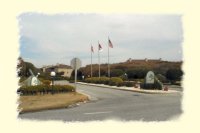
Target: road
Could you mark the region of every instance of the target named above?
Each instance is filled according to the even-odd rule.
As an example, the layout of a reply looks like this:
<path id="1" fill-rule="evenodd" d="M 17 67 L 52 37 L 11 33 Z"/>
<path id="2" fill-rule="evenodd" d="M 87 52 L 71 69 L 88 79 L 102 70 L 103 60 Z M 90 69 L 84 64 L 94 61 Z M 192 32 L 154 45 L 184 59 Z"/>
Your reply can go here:
<path id="1" fill-rule="evenodd" d="M 182 95 L 181 93 L 167 94 L 145 94 L 127 91 L 117 90 L 106 88 L 98 87 L 83 85 L 77 85 L 77 91 L 81 93 L 89 95 L 92 100 L 86 103 L 81 103 L 78 106 L 64 109 L 59 109 L 43 111 L 30 113 L 20 114 L 18 118 L 25 119 L 48 120 L 60 120 L 69 122 L 70 121 L 80 121 L 113 120 L 128 121 L 132 120 L 155 121 L 164 121 L 172 119 L 180 116 L 182 112 L 181 107 Z"/>

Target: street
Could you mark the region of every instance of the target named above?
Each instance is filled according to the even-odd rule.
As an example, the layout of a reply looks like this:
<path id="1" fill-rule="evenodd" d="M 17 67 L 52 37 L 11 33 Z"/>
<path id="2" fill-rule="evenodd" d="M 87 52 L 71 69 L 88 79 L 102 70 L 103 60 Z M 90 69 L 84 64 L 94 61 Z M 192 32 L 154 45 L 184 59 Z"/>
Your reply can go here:
<path id="1" fill-rule="evenodd" d="M 111 120 L 128 121 L 132 120 L 153 121 L 164 121 L 172 119 L 180 116 L 182 112 L 181 105 L 182 97 L 182 93 L 164 94 L 145 94 L 127 91 L 117 90 L 106 88 L 98 87 L 83 85 L 77 85 L 77 91 L 81 93 L 85 94 L 89 96 L 91 100 L 86 103 L 80 103 L 78 106 L 69 108 L 43 111 L 30 113 L 20 114 L 18 118 L 24 119 L 47 120 L 55 120 L 68 121 L 66 122 L 73 121 L 84 121 Z"/>

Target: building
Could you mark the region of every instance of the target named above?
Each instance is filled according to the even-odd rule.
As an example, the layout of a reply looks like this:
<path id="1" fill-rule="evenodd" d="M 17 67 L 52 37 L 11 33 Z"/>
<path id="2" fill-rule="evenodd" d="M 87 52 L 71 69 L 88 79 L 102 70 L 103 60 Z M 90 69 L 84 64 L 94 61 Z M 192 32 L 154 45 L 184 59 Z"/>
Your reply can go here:
<path id="1" fill-rule="evenodd" d="M 45 72 L 49 72 L 54 71 L 58 74 L 59 73 L 63 74 L 60 76 L 67 77 L 71 77 L 71 76 L 73 69 L 71 68 L 72 67 L 64 64 L 58 64 L 54 65 L 46 66 L 42 67 L 42 71 Z"/>

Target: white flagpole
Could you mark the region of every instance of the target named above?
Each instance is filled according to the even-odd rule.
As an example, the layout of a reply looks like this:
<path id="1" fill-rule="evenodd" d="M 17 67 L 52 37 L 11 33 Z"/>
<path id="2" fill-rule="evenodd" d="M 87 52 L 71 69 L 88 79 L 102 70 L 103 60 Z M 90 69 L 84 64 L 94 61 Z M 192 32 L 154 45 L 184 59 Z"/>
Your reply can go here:
<path id="1" fill-rule="evenodd" d="M 93 48 L 91 44 L 91 78 L 92 76 L 92 52 Z"/>
<path id="2" fill-rule="evenodd" d="M 99 79 L 100 77 L 100 53 L 99 44 L 99 40 L 98 42 L 98 56 L 99 68 Z"/>
<path id="3" fill-rule="evenodd" d="M 110 71 L 109 58 L 109 36 L 108 38 L 108 76 L 110 79 Z"/>

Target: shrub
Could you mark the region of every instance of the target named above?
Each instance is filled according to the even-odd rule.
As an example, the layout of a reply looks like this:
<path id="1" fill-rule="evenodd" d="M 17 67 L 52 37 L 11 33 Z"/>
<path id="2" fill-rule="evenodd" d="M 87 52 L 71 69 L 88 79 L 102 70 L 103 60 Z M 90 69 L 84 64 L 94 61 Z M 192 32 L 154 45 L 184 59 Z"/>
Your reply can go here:
<path id="1" fill-rule="evenodd" d="M 166 83 L 167 82 L 167 78 L 163 75 L 161 74 L 157 74 L 156 76 L 160 82 L 161 80 L 162 83 Z"/>
<path id="2" fill-rule="evenodd" d="M 105 77 L 99 77 L 101 78 L 97 77 L 93 77 L 91 78 L 87 78 L 86 77 L 85 82 L 89 83 L 102 84 L 108 84 L 110 79 L 111 78 Z"/>
<path id="3" fill-rule="evenodd" d="M 148 71 L 148 69 L 146 68 L 134 68 L 132 69 L 128 69 L 126 72 L 128 76 L 128 79 L 139 79 L 144 78 L 146 74 Z"/>
<path id="4" fill-rule="evenodd" d="M 98 77 L 94 77 L 90 78 L 87 78 L 86 77 L 85 82 L 90 83 L 96 83 L 97 78 L 96 80 L 96 78 Z"/>
<path id="5" fill-rule="evenodd" d="M 123 70 L 119 69 L 112 69 L 110 73 L 111 77 L 116 77 L 120 76 L 124 74 Z"/>
<path id="6" fill-rule="evenodd" d="M 44 85 L 39 85 L 35 86 L 22 86 L 16 91 L 19 92 L 23 95 L 35 95 L 39 93 L 42 94 L 47 94 L 51 92 L 52 93 L 57 93 L 70 92 L 74 92 L 75 90 L 74 86 L 68 85 L 54 85 L 52 90 L 52 86 Z"/>
<path id="7" fill-rule="evenodd" d="M 119 87 L 124 86 L 124 82 L 120 83 L 118 83 L 117 87 Z"/>
<path id="8" fill-rule="evenodd" d="M 161 82 L 156 78 L 154 80 L 154 84 L 146 84 L 145 81 L 140 84 L 140 88 L 147 89 L 153 89 L 158 90 L 162 90 L 163 86 Z"/>
<path id="9" fill-rule="evenodd" d="M 74 83 L 76 81 L 74 80 L 69 80 L 69 83 Z"/>
<path id="10" fill-rule="evenodd" d="M 157 79 L 156 79 L 154 83 L 154 88 L 160 90 L 162 90 L 163 86 L 161 82 Z"/>
<path id="11" fill-rule="evenodd" d="M 106 77 L 100 77 L 99 81 L 100 81 L 101 84 L 109 84 L 109 82 L 110 78 Z"/>
<path id="12" fill-rule="evenodd" d="M 112 77 L 111 79 L 110 77 L 109 85 L 112 86 L 117 86 L 123 83 L 123 80 L 121 78 L 117 77 Z"/>
<path id="13" fill-rule="evenodd" d="M 176 80 L 180 81 L 181 80 L 183 75 L 183 71 L 180 69 L 169 69 L 168 71 L 167 69 L 166 75 L 167 79 L 171 80 L 172 81 L 178 81 Z"/>
<path id="14" fill-rule="evenodd" d="M 50 80 L 42 80 L 42 82 L 43 84 L 48 86 L 49 84 L 50 86 L 51 82 Z"/>
<path id="15" fill-rule="evenodd" d="M 135 86 L 135 82 L 124 82 L 126 87 L 131 87 Z"/>

